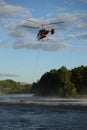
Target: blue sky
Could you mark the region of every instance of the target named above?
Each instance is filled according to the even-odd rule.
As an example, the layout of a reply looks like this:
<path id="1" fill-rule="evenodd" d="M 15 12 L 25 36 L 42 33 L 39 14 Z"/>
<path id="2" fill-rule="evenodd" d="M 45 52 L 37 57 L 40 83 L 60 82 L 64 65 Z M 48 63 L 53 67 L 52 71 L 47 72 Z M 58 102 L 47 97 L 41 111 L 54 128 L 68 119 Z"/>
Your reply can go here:
<path id="1" fill-rule="evenodd" d="M 0 61 L 0 80 L 5 79 L 11 79 L 17 81 L 30 83 L 39 80 L 44 73 L 51 70 L 52 69 L 58 69 L 62 66 L 66 66 L 69 69 L 82 65 L 86 66 L 87 64 L 87 10 L 87 0 L 43 0 L 45 1 L 39 0 L 0 0 Z M 47 36 L 49 40 L 39 41 L 36 38 L 36 37 L 38 30 L 34 30 L 23 28 L 22 25 L 27 25 L 40 26 L 42 22 L 43 23 L 58 22 L 63 20 L 64 24 L 57 26 L 50 26 L 45 28 L 55 28 L 56 33 L 51 37 L 51 35 Z M 36 22 L 38 24 L 31 23 L 27 22 L 27 19 L 30 19 Z"/>

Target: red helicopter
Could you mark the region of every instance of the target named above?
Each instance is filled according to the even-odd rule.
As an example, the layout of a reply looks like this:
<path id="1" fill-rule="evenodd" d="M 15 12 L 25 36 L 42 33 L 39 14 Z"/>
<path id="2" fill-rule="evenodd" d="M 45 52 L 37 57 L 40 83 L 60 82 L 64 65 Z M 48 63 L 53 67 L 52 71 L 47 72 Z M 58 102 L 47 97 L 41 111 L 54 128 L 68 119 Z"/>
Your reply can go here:
<path id="1" fill-rule="evenodd" d="M 55 33 L 55 29 L 53 28 L 50 30 L 48 30 L 44 28 L 43 28 L 41 29 L 40 29 L 37 35 L 38 40 L 43 39 L 48 37 L 48 35 L 49 31 L 52 35 Z"/>
<path id="2" fill-rule="evenodd" d="M 29 25 L 23 25 L 23 27 L 32 28 L 40 29 L 39 30 L 37 34 L 37 39 L 40 40 L 42 39 L 43 41 L 43 39 L 48 37 L 48 33 L 51 33 L 52 36 L 55 32 L 55 29 L 54 28 L 48 29 L 46 29 L 46 26 L 51 25 L 51 26 L 61 24 L 65 22 L 55 22 L 47 23 L 39 25 L 38 24 L 37 22 L 31 20 L 27 20 L 27 21 L 38 25 L 39 26 L 32 26 L 34 25 L 30 26 L 31 25 L 27 26 Z"/>

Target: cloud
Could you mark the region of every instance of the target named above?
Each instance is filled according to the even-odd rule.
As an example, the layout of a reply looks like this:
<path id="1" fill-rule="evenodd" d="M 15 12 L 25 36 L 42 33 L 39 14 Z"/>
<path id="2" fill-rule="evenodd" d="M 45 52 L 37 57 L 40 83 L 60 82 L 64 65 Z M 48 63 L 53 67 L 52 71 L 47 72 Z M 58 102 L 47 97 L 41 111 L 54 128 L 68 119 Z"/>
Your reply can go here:
<path id="1" fill-rule="evenodd" d="M 22 8 L 24 7 L 11 5 L 7 3 L 3 0 L 0 0 L 0 17 L 14 15 L 19 15 L 16 13 L 22 13 L 27 9 Z M 31 13 L 29 12 L 27 13 L 31 15 Z"/>
<path id="2" fill-rule="evenodd" d="M 76 23 L 74 27 L 77 31 L 81 31 L 82 29 L 82 31 L 87 30 L 87 11 L 81 11 L 76 13 L 77 20 L 75 21 Z"/>
<path id="3" fill-rule="evenodd" d="M 23 11 L 23 8 L 19 6 L 18 7 L 12 6 L 14 5 L 10 5 L 2 4 L 4 5 L 0 5 L 0 15 L 2 15 L 6 16 L 7 14 L 7 16 L 15 14 L 15 13 Z"/>
<path id="4" fill-rule="evenodd" d="M 0 41 L 0 47 L 7 48 L 8 48 L 8 46 L 7 41 Z"/>
<path id="5" fill-rule="evenodd" d="M 24 21 L 22 20 L 20 21 L 16 21 L 18 22 L 13 23 L 6 27 L 7 33 L 9 37 L 12 37 L 16 39 L 17 38 L 24 38 L 28 35 L 28 31 L 23 29 L 23 27 Z"/>
<path id="6" fill-rule="evenodd" d="M 87 0 L 79 0 L 82 2 L 86 4 L 87 4 Z"/>
<path id="7" fill-rule="evenodd" d="M 82 39 L 87 41 L 87 33 L 83 34 L 81 34 L 77 35 L 77 38 Z"/>
<path id="8" fill-rule="evenodd" d="M 25 38 L 27 36 L 27 32 L 25 30 L 19 29 L 17 30 L 9 31 L 8 34 L 10 37 L 19 38 Z"/>
<path id="9" fill-rule="evenodd" d="M 77 39 L 87 41 L 87 33 L 81 33 L 79 34 L 69 34 L 66 39 L 67 40 L 69 40 L 77 38 Z"/>
<path id="10" fill-rule="evenodd" d="M 86 50 L 87 52 L 87 46 L 75 45 L 77 46 L 73 46 L 72 45 L 71 50 L 76 51 L 82 51 Z"/>
<path id="11" fill-rule="evenodd" d="M 8 74 L 0 73 L 0 77 L 18 77 L 18 75 L 14 74 Z"/>
<path id="12" fill-rule="evenodd" d="M 25 48 L 26 49 L 31 49 L 38 50 L 39 49 L 49 51 L 55 51 L 63 49 L 67 47 L 69 45 L 63 42 L 61 43 L 60 41 L 59 44 L 57 40 L 53 38 L 54 39 L 50 38 L 49 39 L 49 43 L 47 40 L 41 41 L 37 41 L 37 43 L 35 39 L 34 41 L 33 39 L 29 41 L 27 40 L 28 41 L 19 40 L 14 42 L 14 48 L 17 49 Z M 31 42 L 32 41 L 34 42 Z"/>
<path id="13" fill-rule="evenodd" d="M 3 31 L 0 32 L 1 33 L 5 32 L 4 33 L 4 40 L 0 41 L 0 47 L 4 47 L 4 48 L 8 47 L 7 43 L 7 39 L 6 41 L 7 38 L 10 42 L 13 37 L 14 39 L 15 40 L 18 38 L 25 38 L 27 36 L 28 32 L 25 30 L 21 30 L 20 26 L 22 22 L 23 25 L 23 19 L 27 19 L 27 18 L 31 17 L 31 13 L 30 11 L 26 9 L 21 6 L 15 6 L 7 3 L 3 0 L 0 0 L 0 23 L 2 27 Z"/>
<path id="14" fill-rule="evenodd" d="M 5 25 L 6 23 L 6 25 L 12 22 L 18 20 L 16 19 L 25 18 L 31 17 L 31 12 L 30 11 L 26 9 L 21 6 L 15 6 L 7 3 L 3 0 L 0 0 L 0 22 Z"/>

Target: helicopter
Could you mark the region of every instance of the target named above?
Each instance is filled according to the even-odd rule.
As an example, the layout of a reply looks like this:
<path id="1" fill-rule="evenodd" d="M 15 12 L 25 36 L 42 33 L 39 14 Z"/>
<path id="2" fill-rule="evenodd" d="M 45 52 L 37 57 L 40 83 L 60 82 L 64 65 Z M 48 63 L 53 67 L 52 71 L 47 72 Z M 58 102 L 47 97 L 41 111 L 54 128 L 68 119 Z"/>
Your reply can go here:
<path id="1" fill-rule="evenodd" d="M 54 28 L 48 29 L 47 30 L 47 26 L 59 25 L 60 24 L 65 23 L 63 22 L 57 22 L 43 23 L 45 24 L 38 23 L 35 21 L 31 20 L 27 20 L 28 22 L 36 24 L 36 26 L 32 25 L 31 26 L 29 25 L 23 25 L 23 27 L 37 29 L 39 29 L 37 34 L 37 38 L 38 40 L 42 40 L 46 38 L 47 38 L 49 33 L 52 35 L 55 33 L 55 29 Z"/>

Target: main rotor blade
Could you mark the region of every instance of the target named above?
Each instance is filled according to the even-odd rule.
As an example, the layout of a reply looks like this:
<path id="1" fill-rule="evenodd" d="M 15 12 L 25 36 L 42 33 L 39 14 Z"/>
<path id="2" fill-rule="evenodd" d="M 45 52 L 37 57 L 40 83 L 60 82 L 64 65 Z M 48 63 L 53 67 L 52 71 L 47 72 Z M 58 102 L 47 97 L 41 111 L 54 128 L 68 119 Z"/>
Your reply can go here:
<path id="1" fill-rule="evenodd" d="M 52 24 L 60 24 L 65 22 L 55 22 L 53 23 L 49 23 Z"/>
<path id="2" fill-rule="evenodd" d="M 54 23 L 42 24 L 45 25 L 52 25 L 57 24 L 55 25 L 63 23 L 65 22 L 52 22 Z"/>
<path id="3" fill-rule="evenodd" d="M 58 24 L 65 23 L 61 21 L 59 22 L 52 22 L 44 24 L 42 24 L 40 23 L 41 26 L 48 25 Z M 37 21 L 30 20 L 26 20 L 35 24 L 39 24 L 38 23 Z"/>
<path id="4" fill-rule="evenodd" d="M 27 21 L 35 23 L 33 24 L 38 24 L 38 22 L 37 21 L 29 20 L 28 20 Z"/>
<path id="5" fill-rule="evenodd" d="M 39 27 L 28 26 L 24 25 L 23 26 L 23 27 L 30 28 L 34 28 L 39 29 Z"/>
<path id="6" fill-rule="evenodd" d="M 34 26 L 32 25 L 27 26 L 29 25 L 23 25 L 23 27 L 29 28 L 38 29 L 42 28 L 47 25 L 49 26 L 53 25 L 57 25 L 56 26 L 61 24 L 65 22 L 62 21 L 56 22 L 42 23 L 38 23 L 37 21 L 29 20 L 31 19 L 27 20 L 28 21 L 34 24 Z M 35 27 L 35 25 L 36 25 L 36 26 Z"/>

